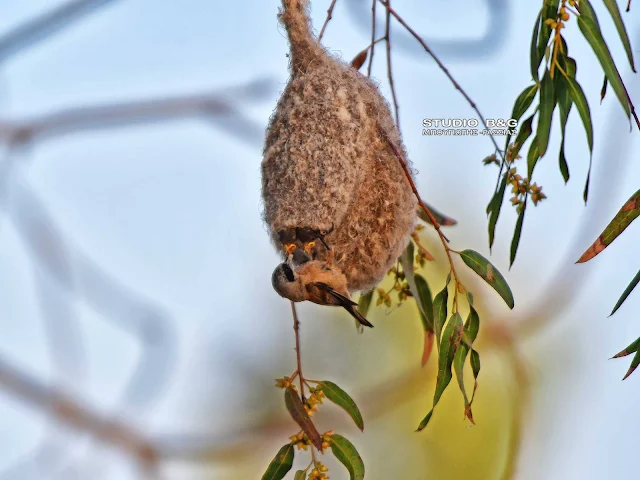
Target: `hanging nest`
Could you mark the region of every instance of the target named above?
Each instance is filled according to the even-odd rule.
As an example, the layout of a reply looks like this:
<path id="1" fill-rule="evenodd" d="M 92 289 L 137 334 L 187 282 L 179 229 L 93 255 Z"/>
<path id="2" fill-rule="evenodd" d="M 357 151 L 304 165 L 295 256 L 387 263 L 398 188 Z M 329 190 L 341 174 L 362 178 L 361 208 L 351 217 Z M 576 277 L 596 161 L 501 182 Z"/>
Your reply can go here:
<path id="1" fill-rule="evenodd" d="M 262 170 L 263 217 L 269 229 L 273 243 L 286 260 L 293 248 L 305 250 L 317 260 L 330 262 L 344 273 L 350 291 L 366 291 L 378 284 L 408 244 L 416 219 L 416 200 L 400 161 L 409 165 L 401 138 L 386 101 L 380 93 L 376 84 L 348 64 L 333 56 L 321 46 L 312 32 L 308 12 L 308 0 L 284 0 L 279 17 L 287 32 L 290 45 L 290 78 L 272 115 L 267 129 Z"/>

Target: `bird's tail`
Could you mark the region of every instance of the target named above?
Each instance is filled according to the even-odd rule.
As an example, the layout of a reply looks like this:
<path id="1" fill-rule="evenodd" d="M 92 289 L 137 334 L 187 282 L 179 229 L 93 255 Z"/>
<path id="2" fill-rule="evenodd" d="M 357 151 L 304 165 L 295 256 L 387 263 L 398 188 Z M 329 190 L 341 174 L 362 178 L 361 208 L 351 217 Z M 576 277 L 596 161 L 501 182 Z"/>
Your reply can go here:
<path id="1" fill-rule="evenodd" d="M 369 322 L 358 310 L 356 305 L 344 305 L 344 308 L 354 317 L 357 322 L 357 325 L 361 325 L 366 326 L 372 328 L 375 326 Z"/>

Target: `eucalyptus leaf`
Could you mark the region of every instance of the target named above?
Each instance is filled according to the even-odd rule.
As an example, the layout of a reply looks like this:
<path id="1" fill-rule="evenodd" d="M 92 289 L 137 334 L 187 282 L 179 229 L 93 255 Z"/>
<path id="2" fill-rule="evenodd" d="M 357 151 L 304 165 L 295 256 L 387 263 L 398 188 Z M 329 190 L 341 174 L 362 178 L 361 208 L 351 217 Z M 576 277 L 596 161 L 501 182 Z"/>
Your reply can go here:
<path id="1" fill-rule="evenodd" d="M 280 448 L 280 449 L 270 464 L 262 477 L 262 480 L 279 480 L 283 479 L 293 466 L 294 454 L 294 447 L 292 443 L 289 443 Z"/>
<path id="2" fill-rule="evenodd" d="M 460 255 L 465 264 L 473 270 L 491 286 L 503 299 L 511 310 L 514 306 L 514 301 L 512 293 L 508 284 L 500 272 L 485 258 L 477 252 L 470 250 L 463 250 Z"/>

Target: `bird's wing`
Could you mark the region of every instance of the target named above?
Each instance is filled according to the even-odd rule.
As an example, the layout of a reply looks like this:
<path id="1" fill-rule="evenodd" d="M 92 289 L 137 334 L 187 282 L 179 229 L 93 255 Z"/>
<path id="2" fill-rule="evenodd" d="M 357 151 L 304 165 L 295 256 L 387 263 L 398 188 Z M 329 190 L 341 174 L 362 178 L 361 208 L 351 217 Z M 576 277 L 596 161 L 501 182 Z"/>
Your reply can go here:
<path id="1" fill-rule="evenodd" d="M 357 303 L 352 301 L 351 299 L 339 293 L 328 285 L 322 282 L 316 282 L 312 285 L 326 292 L 335 299 L 337 300 L 339 306 L 344 307 L 353 317 L 361 325 L 373 328 L 373 325 L 361 314 L 357 308 Z"/>
<path id="2" fill-rule="evenodd" d="M 322 290 L 326 292 L 338 301 L 339 305 L 344 306 L 350 305 L 357 306 L 357 303 L 345 296 L 339 293 L 327 284 L 323 282 L 314 282 L 313 285 Z"/>

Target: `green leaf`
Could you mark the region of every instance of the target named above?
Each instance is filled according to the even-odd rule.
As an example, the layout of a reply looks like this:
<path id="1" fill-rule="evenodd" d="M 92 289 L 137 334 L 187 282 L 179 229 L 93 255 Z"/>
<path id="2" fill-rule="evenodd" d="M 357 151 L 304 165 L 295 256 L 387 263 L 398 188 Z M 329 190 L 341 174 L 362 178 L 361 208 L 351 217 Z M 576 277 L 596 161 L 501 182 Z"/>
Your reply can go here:
<path id="1" fill-rule="evenodd" d="M 526 197 L 522 209 L 519 214 L 515 227 L 510 249 L 510 269 L 513 264 L 515 260 L 521 236 L 526 207 Z"/>
<path id="2" fill-rule="evenodd" d="M 443 393 L 449 384 L 452 378 L 452 366 L 454 358 L 462 337 L 463 329 L 463 323 L 460 314 L 456 312 L 451 317 L 443 333 L 438 360 L 438 371 L 432 409 L 422 421 L 416 431 L 420 431 L 425 428 L 432 416 L 432 412 L 439 401 Z"/>
<path id="3" fill-rule="evenodd" d="M 640 338 L 638 338 L 627 347 L 613 357 L 611 358 L 619 358 L 624 357 L 636 352 L 640 349 Z"/>
<path id="4" fill-rule="evenodd" d="M 360 430 L 364 430 L 363 418 L 355 402 L 347 393 L 334 383 L 326 380 L 319 383 L 319 385 L 327 398 L 328 399 L 345 410 L 351 417 Z"/>
<path id="5" fill-rule="evenodd" d="M 472 250 L 463 250 L 460 255 L 465 264 L 473 270 L 489 284 L 503 299 L 510 309 L 514 309 L 514 301 L 512 293 L 506 281 L 502 275 L 488 260 L 478 253 Z"/>
<path id="6" fill-rule="evenodd" d="M 603 232 L 589 248 L 587 249 L 576 263 L 582 263 L 591 259 L 597 255 L 615 240 L 640 214 L 640 190 L 637 190 L 623 206 L 607 226 Z"/>
<path id="7" fill-rule="evenodd" d="M 434 408 L 439 401 L 441 397 L 452 378 L 451 369 L 455 353 L 462 337 L 463 325 L 462 317 L 456 312 L 451 317 L 444 331 L 441 343 L 438 361 L 438 374 L 437 378 L 433 404 Z"/>
<path id="8" fill-rule="evenodd" d="M 566 85 L 572 102 L 575 104 L 581 118 L 587 137 L 590 153 L 593 151 L 593 127 L 591 121 L 590 109 L 585 95 L 581 87 L 577 81 L 569 76 L 565 78 L 567 81 Z"/>
<path id="9" fill-rule="evenodd" d="M 298 393 L 290 387 L 285 389 L 285 404 L 293 420 L 297 423 L 313 444 L 318 450 L 322 450 L 322 440 L 320 435 L 305 409 L 302 401 Z"/>
<path id="10" fill-rule="evenodd" d="M 608 80 L 606 76 L 605 75 L 603 82 L 603 84 L 601 88 L 600 96 L 601 100 L 601 105 L 604 98 L 605 98 L 608 84 Z"/>
<path id="11" fill-rule="evenodd" d="M 548 146 L 553 114 L 556 104 L 556 99 L 554 93 L 554 83 L 551 77 L 548 69 L 546 69 L 541 83 L 540 96 L 540 102 L 537 132 L 537 147 L 539 152 L 538 156 L 542 158 L 545 154 Z"/>
<path id="12" fill-rule="evenodd" d="M 532 78 L 538 83 L 539 79 L 538 69 L 542 60 L 542 58 L 538 56 L 538 47 L 537 49 L 538 38 L 541 22 L 542 9 L 538 14 L 534 26 L 530 48 L 530 63 Z"/>
<path id="13" fill-rule="evenodd" d="M 463 337 L 464 343 L 470 346 L 474 343 L 477 337 L 479 330 L 479 325 L 480 319 L 478 314 L 472 304 L 470 304 L 470 311 L 464 326 Z"/>
<path id="14" fill-rule="evenodd" d="M 564 61 L 566 62 L 565 71 L 568 76 L 575 79 L 577 72 L 577 64 L 575 60 L 573 58 L 569 57 L 565 57 Z"/>
<path id="15" fill-rule="evenodd" d="M 565 155 L 565 149 L 564 151 L 565 145 L 564 132 L 563 132 L 560 149 L 558 163 L 559 161 L 559 168 L 564 180 L 565 184 L 569 181 L 570 175 L 568 166 Z"/>
<path id="16" fill-rule="evenodd" d="M 538 142 L 538 138 L 536 135 L 532 140 L 527 157 L 527 163 L 528 177 L 531 178 L 534 169 L 540 157 Z"/>
<path id="17" fill-rule="evenodd" d="M 461 343 L 455 354 L 453 365 L 457 380 L 459 388 L 463 396 L 464 402 L 466 408 L 470 403 L 467 395 L 464 383 L 464 365 L 469 352 L 469 347 Z M 473 418 L 471 417 L 471 421 L 473 424 Z"/>
<path id="18" fill-rule="evenodd" d="M 577 24 L 580 30 L 585 38 L 591 46 L 602 67 L 604 72 L 619 100 L 626 114 L 629 119 L 631 114 L 629 101 L 626 90 L 621 77 L 616 67 L 608 47 L 602 35 L 594 12 L 593 17 L 584 14 L 590 4 L 587 0 L 580 0 L 580 7 L 582 14 L 578 16 Z"/>
<path id="19" fill-rule="evenodd" d="M 532 133 L 532 125 L 533 119 L 536 113 L 533 114 L 524 121 L 520 127 L 518 134 L 515 141 L 516 146 L 512 153 L 514 157 L 518 155 L 522 147 Z"/>
<path id="20" fill-rule="evenodd" d="M 519 120 L 531 105 L 535 97 L 538 90 L 538 86 L 539 85 L 535 84 L 525 88 L 521 93 L 520 93 L 515 102 L 512 110 L 511 119 Z M 506 139 L 505 146 L 505 152 L 508 147 L 510 142 L 511 136 L 512 135 L 508 134 Z"/>
<path id="21" fill-rule="evenodd" d="M 634 62 L 633 54 L 629 38 L 617 4 L 615 0 L 603 0 L 603 1 L 613 20 L 627 55 L 632 71 L 636 73 Z"/>
<path id="22" fill-rule="evenodd" d="M 557 16 L 558 8 L 560 0 L 546 0 L 542 11 L 540 31 L 538 41 L 537 51 L 538 67 L 546 51 L 552 31 L 551 27 L 543 22 L 548 19 L 555 19 Z"/>
<path id="23" fill-rule="evenodd" d="M 413 242 L 409 242 L 408 246 L 400 257 L 400 262 L 402 266 L 405 277 L 412 295 L 416 301 L 423 323 L 426 323 L 426 317 L 421 303 L 417 301 L 419 295 L 415 280 L 415 274 L 413 269 L 414 261 L 415 260 Z"/>
<path id="24" fill-rule="evenodd" d="M 425 204 L 429 209 L 431 213 L 440 226 L 453 226 L 457 224 L 456 220 L 443 214 L 429 204 Z M 423 221 L 428 224 L 432 224 L 431 220 L 422 207 L 418 206 L 418 217 Z"/>
<path id="25" fill-rule="evenodd" d="M 365 317 L 366 317 L 370 308 L 374 294 L 374 290 L 370 291 L 359 296 L 358 303 L 358 311 Z"/>
<path id="26" fill-rule="evenodd" d="M 511 117 L 513 119 L 519 120 L 522 116 L 528 109 L 532 103 L 535 97 L 538 90 L 538 85 L 534 84 L 524 89 L 517 98 L 514 104 Z"/>
<path id="27" fill-rule="evenodd" d="M 292 443 L 288 443 L 282 447 L 271 462 L 266 471 L 262 477 L 262 480 L 279 480 L 283 479 L 292 467 L 294 458 L 294 447 Z"/>
<path id="28" fill-rule="evenodd" d="M 340 435 L 334 433 L 330 438 L 330 446 L 334 456 L 348 469 L 350 476 L 350 480 L 363 480 L 364 478 L 365 470 L 363 461 L 353 444 Z"/>
<path id="29" fill-rule="evenodd" d="M 490 216 L 488 224 L 489 242 L 489 247 L 491 248 L 494 242 L 495 236 L 495 230 L 503 201 L 507 183 L 507 174 L 505 173 L 502 178 L 498 191 L 495 193 L 488 206 Z"/>
<path id="30" fill-rule="evenodd" d="M 581 118 L 587 137 L 589 147 L 590 155 L 588 172 L 583 196 L 585 203 L 588 198 L 588 194 L 592 164 L 593 142 L 593 129 L 589 106 L 585 95 L 580 85 L 570 76 L 565 76 L 567 88 L 571 99 L 574 105 L 575 104 Z"/>
<path id="31" fill-rule="evenodd" d="M 448 306 L 448 281 L 444 288 L 436 296 L 433 301 L 434 323 L 434 329 L 436 337 L 436 344 L 439 346 L 443 327 L 446 321 L 447 310 Z"/>
<path id="32" fill-rule="evenodd" d="M 618 301 L 614 307 L 610 315 L 609 316 L 613 315 L 620 307 L 624 302 L 640 281 L 640 270 L 638 272 L 627 287 Z"/>
<path id="33" fill-rule="evenodd" d="M 433 411 L 433 407 L 424 418 L 421 422 L 416 430 L 416 432 L 418 432 L 422 430 L 427 426 L 431 419 L 433 415 L 434 409 Z"/>
<path id="34" fill-rule="evenodd" d="M 304 480 L 306 475 L 306 471 L 302 470 L 298 470 L 300 471 L 297 471 L 294 477 L 294 480 Z"/>
<path id="35" fill-rule="evenodd" d="M 415 281 L 419 297 L 418 300 L 422 306 L 421 314 L 424 310 L 423 323 L 425 331 L 434 331 L 434 308 L 431 293 L 427 281 L 421 275 L 417 274 L 415 276 Z"/>
<path id="36" fill-rule="evenodd" d="M 476 380 L 478 376 L 481 368 L 480 359 L 478 352 L 472 349 L 471 354 L 471 364 L 473 373 Z"/>
<path id="37" fill-rule="evenodd" d="M 628 370 L 623 379 L 624 380 L 630 376 L 640 364 L 640 350 L 638 353 L 637 351 Z"/>
<path id="38" fill-rule="evenodd" d="M 560 116 L 561 136 L 561 141 L 559 157 L 559 167 L 565 183 L 567 183 L 570 177 L 568 165 L 565 156 L 565 135 L 568 118 L 572 105 L 571 98 L 569 94 L 564 76 L 560 75 L 556 75 L 556 91 Z"/>
<path id="39" fill-rule="evenodd" d="M 463 335 L 463 340 L 460 344 L 456 352 L 453 365 L 459 387 L 463 395 L 465 406 L 465 414 L 470 421 L 474 423 L 471 407 L 473 399 L 469 400 L 464 385 L 464 365 L 472 345 L 476 338 L 479 330 L 479 317 L 475 309 L 470 304 L 470 312 L 464 326 Z M 475 382 L 474 389 L 474 394 L 477 387 L 477 382 Z"/>

